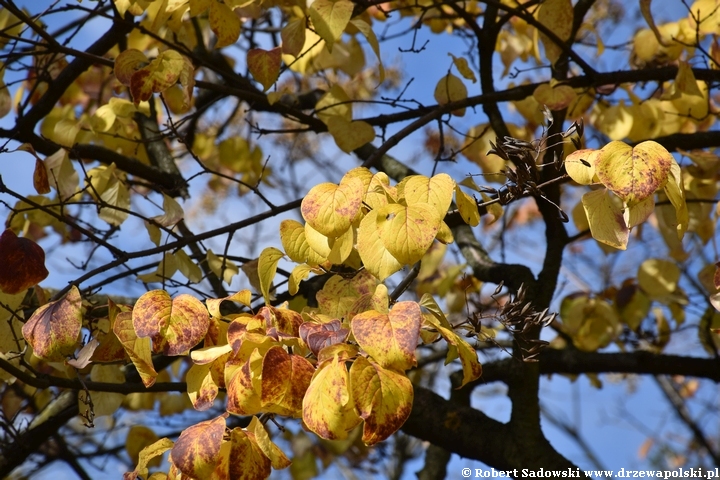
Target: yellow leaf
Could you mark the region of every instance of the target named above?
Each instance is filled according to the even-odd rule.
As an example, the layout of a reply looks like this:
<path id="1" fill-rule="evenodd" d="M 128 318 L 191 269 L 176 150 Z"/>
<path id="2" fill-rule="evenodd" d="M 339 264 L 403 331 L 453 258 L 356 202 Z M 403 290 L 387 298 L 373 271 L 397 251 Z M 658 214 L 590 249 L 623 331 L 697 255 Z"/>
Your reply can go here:
<path id="1" fill-rule="evenodd" d="M 455 57 L 452 53 L 448 53 L 453 59 L 453 63 L 460 73 L 464 78 L 472 81 L 472 83 L 476 83 L 477 81 L 475 74 L 470 68 L 467 59 L 460 57 Z"/>
<path id="2" fill-rule="evenodd" d="M 298 18 L 293 18 L 281 29 L 282 49 L 282 53 L 290 55 L 297 58 L 302 51 L 305 44 L 306 33 L 306 21 L 305 17 L 296 17 Z"/>
<path id="3" fill-rule="evenodd" d="M 305 263 L 311 266 L 315 266 L 325 261 L 325 259 L 310 247 L 306 238 L 305 229 L 300 223 L 294 220 L 283 220 L 280 225 L 280 235 L 282 244 L 285 252 L 292 261 L 300 264 Z"/>
<path id="4" fill-rule="evenodd" d="M 545 105 L 551 110 L 561 110 L 566 108 L 576 99 L 576 93 L 572 88 L 566 85 L 560 85 L 552 87 L 549 83 L 543 83 L 536 88 L 533 93 L 534 98 L 541 104 Z"/>
<path id="5" fill-rule="evenodd" d="M 256 442 L 258 446 L 265 456 L 269 458 L 271 462 L 272 468 L 279 470 L 287 467 L 292 463 L 279 447 L 272 442 L 264 425 L 260 422 L 256 416 L 253 416 L 246 430 L 254 433 Z"/>
<path id="6" fill-rule="evenodd" d="M 574 16 L 574 12 L 571 0 L 548 0 L 542 3 L 537 14 L 537 20 L 554 33 L 560 40 L 565 41 L 569 40 L 572 32 Z M 544 34 L 539 33 L 539 37 L 545 49 L 546 58 L 554 65 L 560 57 L 562 53 L 562 48 Z"/>
<path id="7" fill-rule="evenodd" d="M 599 151 L 595 166 L 598 177 L 603 184 L 617 195 L 625 202 L 630 205 L 637 203 L 652 195 L 666 184 L 671 166 L 674 160 L 671 154 L 663 147 L 656 142 L 650 141 L 643 142 L 633 147 L 618 141 L 612 141 Z"/>
<path id="8" fill-rule="evenodd" d="M 380 53 L 380 47 L 376 36 L 370 24 L 361 18 L 354 18 L 350 23 L 358 29 L 366 38 L 377 58 L 379 63 L 379 83 L 383 83 L 385 76 L 385 72 Z"/>
<path id="9" fill-rule="evenodd" d="M 180 435 L 171 451 L 172 463 L 185 475 L 191 478 L 210 478 L 218 462 L 222 440 L 225 433 L 227 412 L 213 419 L 200 422 L 185 429 Z"/>
<path id="10" fill-rule="evenodd" d="M 163 208 L 164 214 L 151 218 L 157 223 L 165 227 L 172 227 L 184 218 L 184 212 L 181 206 L 171 197 L 163 193 Z"/>
<path id="11" fill-rule="evenodd" d="M 4 81 L 0 80 L 0 118 L 1 118 L 8 114 L 12 109 L 12 102 L 9 90 Z M 1 71 L 4 72 L 4 70 Z"/>
<path id="12" fill-rule="evenodd" d="M 677 263 L 661 259 L 652 258 L 645 261 L 639 266 L 637 277 L 640 288 L 652 299 L 661 299 L 673 293 L 677 288 L 681 273 Z"/>
<path id="13" fill-rule="evenodd" d="M 125 448 L 131 460 L 132 464 L 137 464 L 142 450 L 158 441 L 157 435 L 149 428 L 143 425 L 132 425 L 129 430 L 126 439 Z M 159 466 L 162 459 L 158 457 L 156 457 L 147 462 L 147 466 Z"/>
<path id="14" fill-rule="evenodd" d="M 224 257 L 219 257 L 209 249 L 207 250 L 206 258 L 210 270 L 219 278 L 229 285 L 232 281 L 232 278 L 240 272 L 236 264 L 230 260 Z"/>
<path id="15" fill-rule="evenodd" d="M 255 436 L 251 431 L 243 431 L 241 428 L 237 427 L 230 432 L 230 442 L 222 444 L 221 451 L 225 452 L 223 459 L 226 468 L 224 467 L 221 474 L 216 470 L 215 474 L 211 478 L 250 479 L 265 479 L 269 477 L 271 473 L 271 462 L 257 444 Z M 229 444 L 229 448 L 224 446 Z"/>
<path id="16" fill-rule="evenodd" d="M 447 364 L 459 358 L 463 369 L 463 380 L 461 384 L 458 388 L 462 388 L 465 384 L 478 378 L 482 375 L 482 365 L 479 363 L 475 349 L 453 331 L 442 324 L 436 315 L 424 317 L 437 329 L 448 344 L 448 353 L 445 364 Z"/>
<path id="17" fill-rule="evenodd" d="M 361 348 L 367 352 L 383 367 L 402 372 L 417 364 L 415 353 L 419 338 L 419 331 L 422 317 L 419 305 L 415 302 L 404 301 L 396 303 L 389 313 L 385 314 L 372 310 L 360 313 L 354 316 L 351 322 L 352 332 Z"/>
<path id="18" fill-rule="evenodd" d="M 148 387 L 154 384 L 158 374 L 154 369 L 152 360 L 151 339 L 148 337 L 138 337 L 134 329 L 131 312 L 121 312 L 117 314 L 113 327 L 113 331 L 125 349 L 133 364 L 137 370 L 144 385 Z"/>
<path id="19" fill-rule="evenodd" d="M 634 123 L 634 119 L 630 110 L 625 104 L 622 99 L 619 104 L 600 110 L 594 120 L 595 126 L 612 140 L 620 140 L 626 138 L 632 130 Z"/>
<path id="20" fill-rule="evenodd" d="M 262 294 L 267 304 L 271 301 L 270 292 L 271 285 L 277 270 L 277 265 L 284 256 L 283 252 L 273 247 L 269 247 L 262 250 L 258 260 L 258 273 L 260 284 Z"/>
<path id="21" fill-rule="evenodd" d="M 187 392 L 191 402 L 196 410 L 203 411 L 211 408 L 219 390 L 217 383 L 212 377 L 211 370 L 212 366 L 211 362 L 206 364 L 193 364 L 188 370 L 186 374 Z"/>
<path id="22" fill-rule="evenodd" d="M 256 80 L 263 85 L 265 92 L 277 81 L 280 72 L 281 60 L 281 52 L 280 47 L 276 47 L 270 50 L 256 49 L 247 50 L 247 64 L 250 72 Z"/>
<path id="23" fill-rule="evenodd" d="M 335 41 L 339 40 L 342 34 L 351 18 L 354 5 L 350 0 L 315 0 L 307 11 L 315 28 L 315 30 L 326 43 L 329 51 L 332 52 L 333 46 Z"/>
<path id="24" fill-rule="evenodd" d="M 177 261 L 178 268 L 183 275 L 189 280 L 194 283 L 199 283 L 202 279 L 202 272 L 199 266 L 182 250 L 179 250 L 174 254 Z"/>
<path id="25" fill-rule="evenodd" d="M 322 438 L 330 440 L 339 440 L 347 438 L 349 432 L 362 421 L 355 411 L 355 407 L 349 387 L 349 375 L 344 361 L 336 356 L 318 367 L 306 392 L 303 402 L 303 421 L 308 428 Z"/>
<path id="26" fill-rule="evenodd" d="M 247 361 L 238 368 L 232 369 L 226 367 L 225 373 L 227 392 L 227 411 L 234 414 L 241 415 L 252 415 L 258 413 L 262 410 L 261 393 L 261 380 L 263 355 L 257 347 L 252 351 Z"/>
<path id="27" fill-rule="evenodd" d="M 413 264 L 421 259 L 432 243 L 440 227 L 442 220 L 438 214 L 436 208 L 426 203 L 416 203 L 406 207 L 398 204 L 389 204 L 377 211 L 376 223 L 380 238 L 386 249 L 402 264 Z"/>
<path id="28" fill-rule="evenodd" d="M 241 29 L 241 23 L 239 18 L 229 6 L 214 0 L 210 5 L 210 12 L 209 17 L 211 29 L 216 34 L 217 41 L 214 47 L 218 49 L 232 44 L 236 42 L 239 36 Z"/>
<path id="29" fill-rule="evenodd" d="M 125 398 L 124 394 L 119 393 L 91 391 L 90 395 L 92 399 L 94 415 L 98 417 L 111 415 L 115 414 Z M 125 376 L 119 365 L 111 364 L 106 365 L 100 364 L 93 364 L 90 376 L 91 381 L 113 383 L 121 384 L 126 382 Z M 85 392 L 78 392 L 79 398 L 79 406 L 81 414 L 87 408 L 81 399 L 85 399 Z"/>
<path id="30" fill-rule="evenodd" d="M 292 271 L 288 280 L 288 290 L 289 294 L 293 296 L 297 294 L 299 287 L 300 282 L 308 277 L 309 273 L 313 271 L 313 267 L 307 264 L 301 264 L 295 266 Z"/>
<path id="31" fill-rule="evenodd" d="M 148 467 L 158 462 L 152 462 L 155 458 L 160 456 L 173 447 L 174 443 L 173 441 L 167 438 L 163 438 L 144 448 L 139 452 L 138 457 L 137 465 L 134 471 L 127 475 L 131 478 L 136 478 L 139 476 L 143 478 L 148 475 Z"/>
<path id="32" fill-rule="evenodd" d="M 688 227 L 689 219 L 689 213 L 685 198 L 685 191 L 683 187 L 682 171 L 676 161 L 672 160 L 670 167 L 668 180 L 664 188 L 665 193 L 675 209 L 677 226 L 676 227 L 678 239 L 682 239 Z"/>
<path id="33" fill-rule="evenodd" d="M 49 184 L 57 190 L 59 198 L 64 201 L 69 199 L 77 192 L 79 180 L 79 176 L 68 156 L 67 150 L 61 149 L 56 152 L 45 159 L 45 167 L 47 171 Z"/>
<path id="34" fill-rule="evenodd" d="M 349 153 L 362 146 L 373 141 L 375 137 L 375 130 L 369 123 L 362 121 L 349 121 L 341 117 L 335 117 L 328 120 L 328 130 L 333 137 L 338 147 L 345 153 Z"/>
<path id="35" fill-rule="evenodd" d="M 704 99 L 704 95 L 698 86 L 698 84 L 690 65 L 685 61 L 680 61 L 678 64 L 678 72 L 674 82 L 673 86 L 679 94 L 684 93 L 691 96 L 697 96 Z"/>
<path id="36" fill-rule="evenodd" d="M 115 59 L 114 72 L 117 79 L 124 85 L 129 86 L 131 82 L 132 75 L 137 71 L 149 64 L 149 59 L 140 51 L 136 49 L 129 49 L 120 53 Z"/>
<path id="37" fill-rule="evenodd" d="M 358 237 L 357 248 L 365 268 L 381 281 L 385 279 L 402 268 L 402 264 L 392 255 L 384 245 L 377 229 L 377 210 L 373 210 L 368 212 L 361 222 L 357 235 Z"/>
<path id="38" fill-rule="evenodd" d="M 461 79 L 449 72 L 447 75 L 440 79 L 436 86 L 434 93 L 434 97 L 438 104 L 442 105 L 453 102 L 463 100 L 467 97 L 467 89 Z M 465 115 L 465 107 L 452 112 L 453 115 L 461 117 Z"/>
<path id="39" fill-rule="evenodd" d="M 301 206 L 301 212 L 304 219 L 313 229 L 326 236 L 334 238 L 340 236 L 348 230 L 360 207 L 364 193 L 363 182 L 357 178 L 344 178 L 339 185 L 324 183 L 317 185 L 310 190 L 303 200 Z"/>
<path id="40" fill-rule="evenodd" d="M 412 383 L 404 374 L 391 369 L 387 369 L 363 357 L 358 357 L 350 368 L 350 382 L 357 410 L 364 421 L 362 441 L 370 446 L 378 443 L 386 439 L 399 430 L 411 413 L 414 395 Z"/>
<path id="41" fill-rule="evenodd" d="M 403 191 L 404 198 L 408 206 L 418 203 L 426 203 L 435 208 L 440 218 L 444 218 L 452 201 L 453 191 L 455 183 L 449 175 L 442 173 L 429 178 L 422 175 L 414 175 L 406 178 Z"/>
<path id="42" fill-rule="evenodd" d="M 653 213 L 655 205 L 654 197 L 650 196 L 642 201 L 625 208 L 623 215 L 624 221 L 627 227 L 631 229 L 644 222 Z"/>
<path id="43" fill-rule="evenodd" d="M 299 417 L 302 413 L 302 401 L 316 368 L 306 359 L 299 355 L 288 354 L 283 347 L 275 346 L 268 350 L 263 358 L 261 380 L 261 399 L 264 412 L 275 413 L 286 416 Z"/>
<path id="44" fill-rule="evenodd" d="M 474 198 L 462 191 L 458 185 L 455 186 L 455 193 L 456 201 L 460 215 L 467 224 L 473 227 L 478 225 L 480 220 L 479 209 L 478 211 L 477 203 Z"/>
<path id="45" fill-rule="evenodd" d="M 567 174 L 576 182 L 582 185 L 589 185 L 594 183 L 596 159 L 600 150 L 592 149 L 577 150 L 566 157 L 564 163 Z"/>
<path id="46" fill-rule="evenodd" d="M 583 207 L 585 211 L 591 233 L 594 239 L 600 242 L 622 250 L 626 250 L 629 237 L 629 230 L 625 223 L 621 206 L 612 200 L 606 190 L 603 189 L 589 192 L 583 195 L 582 200 Z"/>

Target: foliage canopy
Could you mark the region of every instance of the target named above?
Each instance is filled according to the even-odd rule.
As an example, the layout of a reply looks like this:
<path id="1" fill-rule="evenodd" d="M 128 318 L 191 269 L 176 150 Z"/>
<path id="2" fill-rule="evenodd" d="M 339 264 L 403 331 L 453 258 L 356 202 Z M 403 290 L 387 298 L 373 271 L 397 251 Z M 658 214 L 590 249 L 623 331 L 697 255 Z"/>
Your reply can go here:
<path id="1" fill-rule="evenodd" d="M 132 464 L 124 478 L 262 478 L 287 467 L 294 478 L 310 478 L 335 461 L 361 468 L 368 460 L 389 458 L 382 441 L 393 445 L 394 476 L 427 440 L 422 478 L 443 478 L 451 452 L 500 469 L 575 469 L 574 462 L 550 445 L 541 426 L 542 409 L 539 388 L 541 375 L 586 375 L 599 387 L 601 372 L 654 376 L 687 430 L 688 441 L 679 446 L 655 437 L 646 449 L 673 453 L 657 465 L 716 466 L 720 453 L 687 410 L 703 385 L 719 381 L 720 280 L 716 236 L 720 132 L 715 125 L 720 77 L 720 0 L 678 2 L 664 12 L 647 0 L 629 6 L 614 0 L 382 0 L 105 0 L 19 5 L 14 0 L 0 0 L 0 103 L 2 155 L 19 166 L 0 180 L 0 199 L 8 217 L 0 241 L 0 364 L 2 417 L 0 471 L 4 477 L 21 465 L 62 461 L 87 478 L 78 452 L 91 459 L 124 453 Z M 470 404 L 473 390 L 502 381 L 512 407 L 509 421 L 501 422 Z M 178 422 L 130 426 L 154 412 Z M 453 385 L 449 400 L 438 394 L 445 374 Z"/>

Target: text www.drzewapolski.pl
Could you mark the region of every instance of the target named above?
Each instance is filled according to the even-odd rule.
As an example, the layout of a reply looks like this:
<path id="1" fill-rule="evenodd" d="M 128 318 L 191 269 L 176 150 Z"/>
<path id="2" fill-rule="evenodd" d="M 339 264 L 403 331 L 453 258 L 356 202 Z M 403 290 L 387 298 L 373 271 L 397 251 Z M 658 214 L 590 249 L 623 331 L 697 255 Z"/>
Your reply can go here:
<path id="1" fill-rule="evenodd" d="M 566 469 L 562 470 L 535 469 L 491 470 L 465 468 L 460 471 L 463 478 L 594 478 L 653 478 L 667 480 L 674 478 L 689 478 L 720 479 L 720 469 L 706 470 L 699 468 L 679 468 L 671 470 L 627 470 L 623 468 L 617 471 L 595 470 Z"/>

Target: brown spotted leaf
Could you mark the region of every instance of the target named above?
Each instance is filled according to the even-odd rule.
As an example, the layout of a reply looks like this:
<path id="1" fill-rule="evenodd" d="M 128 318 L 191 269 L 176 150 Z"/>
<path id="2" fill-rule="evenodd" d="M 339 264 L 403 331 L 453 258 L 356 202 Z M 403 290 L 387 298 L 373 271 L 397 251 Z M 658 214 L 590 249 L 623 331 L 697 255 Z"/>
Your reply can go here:
<path id="1" fill-rule="evenodd" d="M 193 364 L 187 372 L 186 377 L 188 395 L 194 408 L 199 411 L 203 411 L 212 407 L 214 401 L 219 391 L 218 378 L 213 376 L 212 363 L 204 364 Z"/>
<path id="2" fill-rule="evenodd" d="M 33 175 L 33 185 L 37 193 L 41 195 L 47 194 L 51 191 L 50 186 L 47 170 L 44 163 L 41 159 L 36 157 L 36 163 Z"/>
<path id="3" fill-rule="evenodd" d="M 34 354 L 38 357 L 51 361 L 62 360 L 74 352 L 79 343 L 79 337 L 82 325 L 82 300 L 78 289 L 73 285 L 67 295 L 61 299 L 41 306 L 22 327 L 23 336 L 33 349 Z"/>
<path id="4" fill-rule="evenodd" d="M 339 320 L 335 319 L 328 323 L 321 324 L 317 324 L 306 322 L 301 325 L 299 331 L 300 337 L 310 349 L 316 357 L 322 349 L 328 346 L 344 342 L 347 338 L 350 332 L 347 328 L 343 328 Z"/>
<path id="5" fill-rule="evenodd" d="M 355 401 L 357 410 L 364 421 L 362 441 L 368 445 L 373 445 L 386 439 L 400 429 L 409 416 L 412 409 L 414 394 L 412 384 L 406 376 L 399 372 L 385 368 L 363 357 L 358 357 L 350 369 L 350 381 L 352 394 Z"/>
<path id="6" fill-rule="evenodd" d="M 303 421 L 310 430 L 322 438 L 331 440 L 347 438 L 348 432 L 361 422 L 361 418 L 357 415 L 349 388 L 349 375 L 344 361 L 336 356 L 319 367 L 315 373 L 303 400 Z"/>
<path id="7" fill-rule="evenodd" d="M 264 412 L 275 413 L 286 416 L 300 417 L 302 411 L 302 404 L 305 393 L 315 372 L 315 367 L 307 360 L 301 356 L 288 354 L 283 347 L 275 346 L 268 350 L 263 360 L 262 367 L 261 399 Z"/>
<path id="8" fill-rule="evenodd" d="M 240 367 L 233 370 L 226 367 L 227 407 L 228 412 L 239 415 L 253 415 L 262 411 L 262 403 L 261 392 L 262 386 L 263 356 L 256 347 L 252 352 L 249 359 Z"/>
<path id="9" fill-rule="evenodd" d="M 650 141 L 643 142 L 633 147 L 620 141 L 612 141 L 600 150 L 596 159 L 596 173 L 601 182 L 612 191 L 626 203 L 632 205 L 637 203 L 652 195 L 666 184 L 670 171 L 671 165 L 674 161 L 673 157 L 666 149 L 656 142 Z"/>
<path id="10" fill-rule="evenodd" d="M 186 354 L 189 350 L 203 339 L 209 328 L 209 315 L 207 310 L 199 300 L 187 294 L 181 294 L 173 300 L 165 290 L 153 290 L 142 295 L 138 300 L 133 310 L 132 317 L 135 331 L 139 337 L 151 337 L 154 352 L 170 356 Z"/>
<path id="11" fill-rule="evenodd" d="M 209 478 L 215 467 L 219 456 L 221 443 L 225 432 L 227 413 L 216 418 L 198 423 L 185 429 L 180 435 L 172 449 L 171 454 L 173 464 L 184 474 L 192 478 Z"/>
<path id="12" fill-rule="evenodd" d="M 418 344 L 420 327 L 422 319 L 420 307 L 416 302 L 397 302 L 388 315 L 373 310 L 361 313 L 353 317 L 351 324 L 352 332 L 361 348 L 365 351 L 384 368 L 389 368 L 399 371 L 405 371 L 416 364 L 415 350 Z"/>
<path id="13" fill-rule="evenodd" d="M 18 237 L 11 229 L 6 229 L 0 237 L 0 290 L 8 294 L 15 294 L 23 291 L 45 279 L 49 273 L 44 264 L 45 260 L 45 252 L 38 244 L 28 238 Z"/>
<path id="14" fill-rule="evenodd" d="M 271 473 L 271 460 L 264 454 L 257 441 L 254 433 L 249 431 L 245 431 L 240 428 L 235 428 L 231 431 L 230 440 L 231 445 L 230 456 L 234 461 L 229 462 L 229 480 L 247 480 L 264 479 L 269 477 Z"/>

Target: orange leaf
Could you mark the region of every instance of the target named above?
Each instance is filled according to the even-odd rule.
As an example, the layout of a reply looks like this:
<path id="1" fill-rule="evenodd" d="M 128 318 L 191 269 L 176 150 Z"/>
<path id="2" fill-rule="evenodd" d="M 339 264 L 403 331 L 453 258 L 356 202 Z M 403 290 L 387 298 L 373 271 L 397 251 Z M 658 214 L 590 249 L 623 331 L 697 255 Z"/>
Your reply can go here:
<path id="1" fill-rule="evenodd" d="M 61 299 L 47 304 L 37 309 L 28 321 L 22 327 L 23 336 L 33 349 L 34 354 L 38 357 L 48 360 L 61 360 L 74 352 L 79 342 L 79 337 L 82 325 L 82 301 L 79 291 L 76 286 L 72 286 L 67 295 Z"/>
<path id="2" fill-rule="evenodd" d="M 27 238 L 19 237 L 10 229 L 6 229 L 0 237 L 0 276 L 0 290 L 8 294 L 15 294 L 21 292 L 45 279 L 49 273 L 44 264 L 45 260 L 44 250 L 35 242 Z"/>
<path id="3" fill-rule="evenodd" d="M 303 399 L 316 368 L 307 360 L 301 356 L 288 354 L 282 347 L 276 346 L 268 350 L 263 360 L 262 369 L 262 389 L 261 399 L 264 411 L 289 416 L 299 417 L 301 415 Z"/>
<path id="4" fill-rule="evenodd" d="M 256 81 L 262 84 L 266 92 L 277 80 L 280 72 L 281 60 L 281 47 L 276 47 L 270 50 L 256 49 L 249 50 L 247 54 L 247 63 L 249 69 Z"/>

